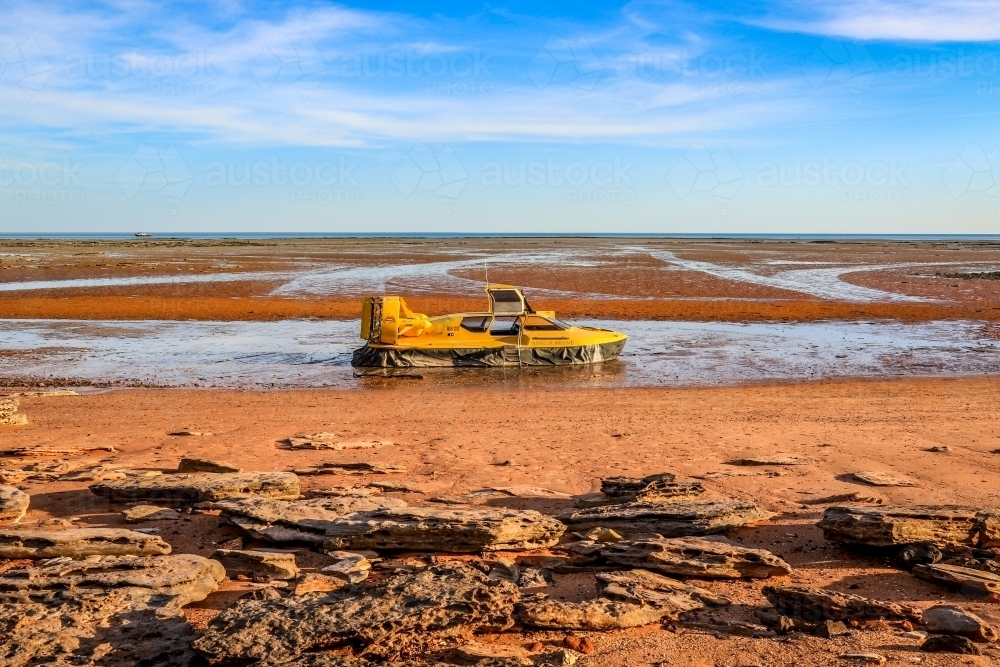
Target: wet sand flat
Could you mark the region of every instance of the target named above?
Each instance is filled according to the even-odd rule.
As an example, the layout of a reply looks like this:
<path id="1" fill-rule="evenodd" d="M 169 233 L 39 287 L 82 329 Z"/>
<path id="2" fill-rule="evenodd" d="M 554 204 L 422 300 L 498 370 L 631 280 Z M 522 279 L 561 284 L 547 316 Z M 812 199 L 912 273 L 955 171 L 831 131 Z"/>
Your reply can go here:
<path id="1" fill-rule="evenodd" d="M 415 506 L 438 494 L 453 496 L 490 486 L 531 485 L 578 496 L 597 490 L 599 477 L 672 471 L 681 479 L 734 468 L 725 462 L 735 458 L 779 454 L 811 458 L 816 464 L 780 469 L 782 476 L 725 477 L 705 480 L 708 495 L 751 500 L 779 514 L 772 521 L 737 534 L 743 544 L 768 548 L 795 566 L 791 577 L 768 581 L 699 583 L 738 602 L 722 614 L 735 620 L 752 620 L 751 608 L 765 604 L 759 589 L 768 582 L 810 585 L 924 606 L 944 600 L 959 602 L 994 623 L 1000 621 L 996 605 L 980 603 L 921 581 L 892 566 L 882 555 L 828 544 L 815 526 L 822 508 L 802 504 L 810 498 L 854 491 L 875 493 L 897 503 L 955 503 L 985 507 L 1000 507 L 1000 430 L 997 403 L 1000 379 L 971 378 L 836 382 L 692 389 L 521 389 L 443 388 L 429 393 L 416 386 L 399 385 L 366 391 L 304 390 L 273 392 L 128 389 L 79 396 L 23 397 L 21 404 L 30 424 L 0 431 L 4 449 L 26 446 L 115 446 L 114 465 L 170 470 L 184 454 L 238 461 L 246 470 L 281 470 L 331 462 L 366 461 L 407 466 L 407 472 L 391 479 L 427 492 L 399 494 Z M 924 665 L 958 665 L 955 657 L 922 654 L 894 628 L 862 630 L 833 641 L 804 636 L 781 641 L 673 632 L 653 625 L 639 630 L 593 633 L 598 652 L 587 660 L 590 665 L 830 665 L 843 653 L 878 652 L 901 664 L 922 657 Z M 96 498 L 81 482 L 26 482 L 33 501 L 25 521 L 76 515 L 84 525 L 121 526 L 121 508 Z M 214 515 L 195 513 L 159 533 L 179 552 L 211 555 L 217 543 L 236 535 Z M 366 452 L 286 451 L 276 442 L 299 432 L 333 431 L 345 437 L 388 439 L 395 444 Z M 847 480 L 845 475 L 861 469 L 882 471 L 915 480 L 915 487 L 877 489 Z M 592 575 L 558 576 L 552 595 L 567 600 L 593 594 Z M 223 591 L 187 610 L 195 625 L 202 624 L 234 595 Z M 571 501 L 503 498 L 489 503 L 559 512 Z M 305 489 L 369 482 L 370 477 L 302 477 Z M 558 639 L 559 633 L 509 634 L 504 640 Z M 166 434 L 184 428 L 213 434 L 199 437 L 172 437 Z M 961 660 L 984 666 L 997 659 L 996 652 Z M 941 444 L 952 449 L 946 454 L 925 451 Z"/>

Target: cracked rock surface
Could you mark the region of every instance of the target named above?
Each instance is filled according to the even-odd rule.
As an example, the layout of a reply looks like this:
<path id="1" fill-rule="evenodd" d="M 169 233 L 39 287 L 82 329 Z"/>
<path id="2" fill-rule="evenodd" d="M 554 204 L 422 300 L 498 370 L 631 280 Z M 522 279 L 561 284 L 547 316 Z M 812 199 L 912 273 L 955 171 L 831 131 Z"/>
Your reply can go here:
<path id="1" fill-rule="evenodd" d="M 829 541 L 882 547 L 915 543 L 958 544 L 986 547 L 1000 545 L 1000 512 L 955 505 L 910 505 L 860 506 L 829 506 L 818 524 Z"/>
<path id="2" fill-rule="evenodd" d="M 131 555 L 140 556 L 165 555 L 171 553 L 171 547 L 160 537 L 126 529 L 104 528 L 76 528 L 65 530 L 8 529 L 0 529 L 0 558 L 49 558 L 66 556 L 76 558 L 97 555 Z"/>
<path id="3" fill-rule="evenodd" d="M 668 537 L 697 536 L 724 532 L 764 521 L 772 517 L 775 513 L 762 509 L 752 502 L 732 500 L 698 500 L 666 503 L 626 503 L 588 508 L 569 513 L 559 518 L 576 530 L 602 527 L 611 528 L 621 533 L 653 533 Z"/>
<path id="4" fill-rule="evenodd" d="M 189 667 L 199 659 L 192 647 L 194 632 L 180 611 L 182 605 L 203 599 L 217 588 L 225 573 L 217 562 L 197 556 L 185 555 L 138 557 L 97 556 L 79 560 L 64 558 L 54 559 L 38 566 L 4 572 L 0 579 L 0 663 L 7 667 L 18 667 L 40 664 L 115 667 L 142 665 Z"/>
<path id="5" fill-rule="evenodd" d="M 300 495 L 299 479 L 295 474 L 284 472 L 235 473 L 216 473 L 201 472 L 189 474 L 173 474 L 123 479 L 97 483 L 90 486 L 92 492 L 113 502 L 132 502 L 141 501 L 180 505 L 238 497 L 259 496 L 273 498 L 294 499 Z"/>
<path id="6" fill-rule="evenodd" d="M 351 584 L 325 595 L 311 595 L 273 600 L 241 600 L 218 615 L 195 643 L 197 649 L 214 664 L 259 662 L 277 664 L 295 659 L 311 649 L 348 645 L 375 656 L 398 653 L 411 643 L 418 643 L 426 635 L 451 635 L 475 631 L 502 631 L 512 626 L 514 606 L 519 597 L 517 586 L 507 581 L 491 579 L 475 568 L 464 565 L 439 565 L 418 572 L 396 574 L 378 585 Z"/>
<path id="7" fill-rule="evenodd" d="M 694 537 L 678 538 L 653 538 L 616 542 L 600 552 L 609 562 L 647 569 L 676 576 L 717 579 L 762 578 L 789 575 L 792 571 L 791 565 L 767 550 L 744 547 L 718 538 L 709 539 Z"/>
<path id="8" fill-rule="evenodd" d="M 305 501 L 283 502 L 264 499 L 250 499 L 221 502 L 214 505 L 226 519 L 257 537 L 274 542 L 296 541 L 319 544 L 328 549 L 402 549 L 424 551 L 465 552 L 546 548 L 555 545 L 566 527 L 557 520 L 534 511 L 497 508 L 458 509 L 427 507 L 409 507 L 401 500 L 389 498 L 324 497 Z"/>

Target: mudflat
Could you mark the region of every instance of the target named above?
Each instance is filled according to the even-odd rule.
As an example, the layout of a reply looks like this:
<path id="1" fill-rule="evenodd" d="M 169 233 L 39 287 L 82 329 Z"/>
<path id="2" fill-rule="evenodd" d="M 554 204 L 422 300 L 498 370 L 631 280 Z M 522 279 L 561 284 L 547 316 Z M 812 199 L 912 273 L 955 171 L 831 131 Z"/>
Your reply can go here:
<path id="1" fill-rule="evenodd" d="M 202 240 L 164 239 L 113 241 L 0 241 L 0 318 L 267 320 L 303 317 L 356 319 L 359 297 L 372 293 L 402 294 L 413 308 L 431 315 L 482 309 L 484 278 L 523 286 L 535 307 L 556 310 L 560 316 L 617 319 L 674 319 L 702 321 L 797 321 L 886 318 L 913 321 L 956 318 L 990 320 L 1000 319 L 1000 244 L 995 241 L 889 241 L 557 238 Z"/>
<path id="2" fill-rule="evenodd" d="M 92 460 L 135 473 L 175 471 L 182 456 L 228 461 L 248 471 L 316 470 L 326 465 L 367 463 L 389 469 L 390 474 L 368 474 L 372 467 L 338 468 L 340 474 L 299 474 L 304 496 L 337 486 L 388 484 L 385 494 L 413 506 L 449 507 L 433 500 L 458 498 L 477 507 L 504 507 L 561 517 L 582 497 L 600 490 L 600 478 L 672 472 L 679 482 L 700 482 L 706 499 L 727 498 L 750 502 L 775 515 L 770 520 L 729 534 L 742 546 L 769 550 L 792 566 L 792 574 L 764 580 L 688 581 L 734 603 L 701 616 L 702 624 L 652 624 L 636 629 L 583 632 L 596 646 L 588 665 L 835 665 L 842 654 L 877 653 L 899 663 L 921 658 L 928 665 L 957 664 L 957 658 L 918 652 L 919 640 L 904 638 L 899 622 L 866 624 L 832 640 L 796 633 L 783 637 L 749 638 L 709 629 L 728 622 L 759 623 L 753 612 L 769 604 L 762 591 L 766 585 L 819 587 L 922 608 L 944 601 L 955 602 L 997 626 L 1000 607 L 915 577 L 899 567 L 885 551 L 828 542 L 818 526 L 824 507 L 809 501 L 851 493 L 881 497 L 886 504 L 1000 507 L 1000 416 L 996 411 L 1000 378 L 979 378 L 842 381 L 712 388 L 602 389 L 438 387 L 431 391 L 406 382 L 361 390 L 230 391 L 215 390 L 119 389 L 74 396 L 21 396 L 19 410 L 29 418 L 26 426 L 0 427 L 1 473 L 42 460 Z M 90 482 L 53 477 L 46 481 L 28 478 L 19 484 L 32 498 L 22 524 L 74 518 L 72 526 L 123 528 L 125 505 L 110 503 L 87 489 Z M 205 556 L 243 534 L 213 510 L 195 510 L 178 518 L 130 525 L 156 528 L 175 553 Z M 198 631 L 255 583 L 233 580 L 183 612 Z M 595 573 L 556 573 L 546 591 L 554 601 L 580 601 L 596 596 Z M 520 630 L 477 637 L 483 643 L 561 643 L 564 631 Z M 355 449 L 289 448 L 288 437 L 311 433 L 359 446 Z M 913 485 L 874 487 L 851 476 L 858 471 L 876 471 Z M 300 547 L 295 556 L 303 571 L 318 570 L 329 557 Z M 984 645 L 982 656 L 962 656 L 966 664 L 993 664 L 999 652 Z M 567 535 L 556 548 L 531 553 L 554 554 L 578 538 Z M 474 556 L 437 554 L 438 562 L 469 560 Z"/>

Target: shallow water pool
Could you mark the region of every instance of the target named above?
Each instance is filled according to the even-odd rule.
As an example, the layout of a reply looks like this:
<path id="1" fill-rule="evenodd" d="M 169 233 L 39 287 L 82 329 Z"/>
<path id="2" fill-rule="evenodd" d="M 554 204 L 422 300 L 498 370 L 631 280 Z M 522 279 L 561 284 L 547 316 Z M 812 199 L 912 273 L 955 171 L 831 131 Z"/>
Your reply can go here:
<path id="1" fill-rule="evenodd" d="M 630 338 L 619 361 L 589 367 L 472 369 L 413 369 L 394 373 L 350 368 L 351 351 L 360 345 L 357 322 L 308 320 L 261 322 L 0 320 L 0 377 L 87 384 L 102 383 L 247 388 L 361 387 L 379 383 L 420 381 L 440 385 L 531 385 L 539 383 L 573 386 L 670 386 L 717 385 L 846 377 L 980 375 L 1000 373 L 1000 341 L 987 323 L 964 321 L 943 321 L 911 324 L 898 322 L 722 323 L 630 321 L 590 321 L 585 324 L 627 332 Z"/>

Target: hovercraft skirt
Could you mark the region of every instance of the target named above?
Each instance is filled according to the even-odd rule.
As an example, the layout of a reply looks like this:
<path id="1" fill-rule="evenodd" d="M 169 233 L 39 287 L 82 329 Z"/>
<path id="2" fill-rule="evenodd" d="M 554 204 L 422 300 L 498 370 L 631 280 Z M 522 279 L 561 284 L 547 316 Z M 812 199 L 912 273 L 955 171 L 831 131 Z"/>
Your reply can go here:
<path id="1" fill-rule="evenodd" d="M 561 347 L 522 347 L 519 351 L 513 345 L 505 348 L 439 349 L 386 347 L 366 345 L 354 351 L 351 366 L 368 368 L 453 367 L 550 366 L 600 363 L 617 358 L 625 344 L 624 340 L 601 344 Z"/>

